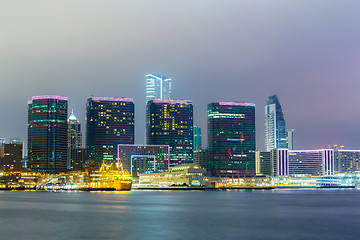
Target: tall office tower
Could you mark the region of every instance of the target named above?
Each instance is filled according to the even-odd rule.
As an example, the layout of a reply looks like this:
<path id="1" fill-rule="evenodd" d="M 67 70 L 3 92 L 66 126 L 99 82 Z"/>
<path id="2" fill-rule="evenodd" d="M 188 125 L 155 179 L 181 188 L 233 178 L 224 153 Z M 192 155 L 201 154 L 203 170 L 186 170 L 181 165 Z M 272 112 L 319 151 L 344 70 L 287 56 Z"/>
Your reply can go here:
<path id="1" fill-rule="evenodd" d="M 0 147 L 0 172 L 21 172 L 22 170 L 22 144 L 5 144 L 1 146 Z"/>
<path id="2" fill-rule="evenodd" d="M 152 100 L 147 102 L 147 120 L 146 129 L 147 145 L 169 145 L 170 149 L 170 166 L 173 166 L 186 163 L 192 163 L 193 151 L 193 108 L 192 101 L 184 100 Z"/>
<path id="3" fill-rule="evenodd" d="M 318 150 L 288 150 L 289 158 L 289 175 L 312 175 L 316 176 L 325 175 L 334 175 L 334 149 L 320 149 Z"/>
<path id="4" fill-rule="evenodd" d="M 96 168 L 100 167 L 103 160 L 110 162 L 117 162 L 117 144 L 134 144 L 134 104 L 133 99 L 127 98 L 92 97 L 87 100 L 86 139 L 86 148 L 89 154 L 89 159 L 94 163 Z"/>
<path id="5" fill-rule="evenodd" d="M 146 75 L 146 102 L 150 101 L 151 100 L 170 100 L 171 98 L 171 85 L 172 79 L 169 78 L 164 76 L 153 74 L 150 74 Z"/>
<path id="6" fill-rule="evenodd" d="M 255 176 L 255 104 L 249 103 L 223 102 L 209 103 L 207 107 L 208 127 L 208 147 L 210 155 L 210 171 L 213 176 L 222 177 Z"/>
<path id="7" fill-rule="evenodd" d="M 287 145 L 289 150 L 294 150 L 294 133 L 295 129 L 288 129 L 286 130 L 287 132 Z"/>
<path id="8" fill-rule="evenodd" d="M 70 149 L 81 148 L 82 146 L 82 139 L 81 124 L 72 111 L 72 112 L 67 121 L 68 123 L 68 148 Z"/>
<path id="9" fill-rule="evenodd" d="M 202 148 L 202 138 L 201 127 L 197 125 L 193 127 L 193 150 L 200 149 Z"/>
<path id="10" fill-rule="evenodd" d="M 4 145 L 6 142 L 6 138 L 2 137 L 0 137 L 0 146 Z"/>
<path id="11" fill-rule="evenodd" d="M 265 144 L 266 152 L 277 148 L 287 148 L 287 141 L 286 124 L 280 103 L 276 94 L 272 96 L 270 96 L 265 107 Z"/>
<path id="12" fill-rule="evenodd" d="M 68 102 L 68 97 L 54 96 L 50 95 L 48 96 L 38 96 L 32 97 L 32 100 L 28 101 L 28 168 L 34 171 L 46 171 L 57 172 L 67 170 L 67 124 Z"/>

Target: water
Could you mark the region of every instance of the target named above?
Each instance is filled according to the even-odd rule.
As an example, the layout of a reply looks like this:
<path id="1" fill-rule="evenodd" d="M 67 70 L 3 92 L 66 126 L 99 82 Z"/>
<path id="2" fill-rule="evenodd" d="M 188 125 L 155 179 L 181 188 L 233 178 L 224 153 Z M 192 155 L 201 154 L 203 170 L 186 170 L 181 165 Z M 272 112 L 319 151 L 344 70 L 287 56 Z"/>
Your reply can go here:
<path id="1" fill-rule="evenodd" d="M 124 193 L 104 193 L 70 192 L 61 193 L 45 192 L 0 192 L 0 239 L 34 239 L 38 240 L 67 239 L 183 239 L 360 239 L 360 190 L 353 189 L 333 190 L 324 189 L 322 190 L 227 191 L 135 191 Z"/>

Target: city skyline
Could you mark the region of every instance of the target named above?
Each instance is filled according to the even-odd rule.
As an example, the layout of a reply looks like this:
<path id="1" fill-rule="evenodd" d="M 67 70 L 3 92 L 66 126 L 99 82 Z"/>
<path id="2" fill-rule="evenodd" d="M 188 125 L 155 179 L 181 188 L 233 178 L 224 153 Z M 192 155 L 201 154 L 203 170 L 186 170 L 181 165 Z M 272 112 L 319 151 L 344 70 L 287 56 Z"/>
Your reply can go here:
<path id="1" fill-rule="evenodd" d="M 26 137 L 26 100 L 38 95 L 53 94 L 69 97 L 69 109 L 73 108 L 79 120 L 85 124 L 85 100 L 91 96 L 130 97 L 135 99 L 137 126 L 135 139 L 137 144 L 144 143 L 145 133 L 145 98 L 145 75 L 151 72 L 161 72 L 173 79 L 172 99 L 192 99 L 194 107 L 194 124 L 206 128 L 206 104 L 216 101 L 237 101 L 252 102 L 256 104 L 257 149 L 264 149 L 264 118 L 262 110 L 265 106 L 267 95 L 278 94 L 288 126 L 295 129 L 295 149 L 324 148 L 334 144 L 340 144 L 352 149 L 359 149 L 358 141 L 360 112 L 356 110 L 359 99 L 357 92 L 359 71 L 357 65 L 359 61 L 359 16 L 355 10 L 360 3 L 338 3 L 330 1 L 320 1 L 312 4 L 303 2 L 288 4 L 284 0 L 268 3 L 228 1 L 233 5 L 216 3 L 208 4 L 206 11 L 202 11 L 203 2 L 183 1 L 175 5 L 156 0 L 153 4 L 144 2 L 104 3 L 100 5 L 93 0 L 82 6 L 66 1 L 54 5 L 41 0 L 34 4 L 10 2 L 3 3 L 0 12 L 0 25 L 4 30 L 0 43 L 0 80 L 3 86 L 0 90 L 0 107 L 2 114 L 0 121 L 0 137 Z M 164 7 L 164 16 L 152 16 L 151 11 L 160 5 Z M 178 17 L 186 13 L 189 18 L 185 19 Z M 132 15 L 118 13 L 133 11 Z M 94 16 L 93 12 L 108 14 Z M 206 144 L 206 130 L 202 133 Z M 225 11 L 227 18 L 220 18 Z M 30 23 L 32 31 L 27 30 Z M 143 16 L 135 19 L 131 16 Z"/>

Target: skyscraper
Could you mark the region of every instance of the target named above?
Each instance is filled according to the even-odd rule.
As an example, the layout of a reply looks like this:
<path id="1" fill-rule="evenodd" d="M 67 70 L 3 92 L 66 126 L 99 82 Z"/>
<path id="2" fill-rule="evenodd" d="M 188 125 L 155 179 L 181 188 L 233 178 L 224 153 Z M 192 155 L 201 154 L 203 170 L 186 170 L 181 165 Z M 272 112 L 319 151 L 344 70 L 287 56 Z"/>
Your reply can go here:
<path id="1" fill-rule="evenodd" d="M 172 79 L 169 78 L 164 76 L 153 74 L 149 74 L 147 75 L 146 76 L 146 102 L 152 100 L 170 100 L 171 98 L 171 85 Z"/>
<path id="2" fill-rule="evenodd" d="M 92 97 L 87 100 L 86 139 L 86 147 L 88 151 L 90 160 L 98 167 L 100 166 L 103 160 L 110 162 L 117 162 L 117 144 L 134 144 L 134 104 L 133 99 L 127 98 Z"/>
<path id="3" fill-rule="evenodd" d="M 289 129 L 285 130 L 287 131 L 287 141 L 288 149 L 290 150 L 294 150 L 294 133 L 295 129 Z"/>
<path id="4" fill-rule="evenodd" d="M 193 151 L 193 108 L 192 101 L 184 100 L 152 100 L 147 102 L 147 123 L 146 127 L 147 145 L 169 145 L 170 149 L 170 166 L 186 163 L 192 163 Z"/>
<path id="5" fill-rule="evenodd" d="M 214 176 L 228 177 L 247 176 L 255 176 L 255 104 L 249 103 L 225 102 L 216 102 L 208 104 L 207 110 L 208 124 L 208 146 L 210 157 L 210 163 L 209 165 L 211 173 Z"/>
<path id="6" fill-rule="evenodd" d="M 201 127 L 197 125 L 198 126 L 194 126 L 193 131 L 193 150 L 195 150 L 202 147 L 202 142 Z"/>
<path id="7" fill-rule="evenodd" d="M 81 124 L 72 111 L 72 112 L 67 121 L 68 123 L 68 147 L 69 149 L 80 148 L 82 147 L 82 139 Z"/>
<path id="8" fill-rule="evenodd" d="M 67 167 L 67 123 L 68 101 L 67 97 L 48 95 L 50 96 L 38 96 L 32 97 L 32 100 L 28 101 L 28 167 L 33 170 L 38 171 L 64 171 Z"/>
<path id="9" fill-rule="evenodd" d="M 266 151 L 270 151 L 277 148 L 287 148 L 287 139 L 286 124 L 280 103 L 276 94 L 272 96 L 270 96 L 265 107 L 265 145 Z"/>

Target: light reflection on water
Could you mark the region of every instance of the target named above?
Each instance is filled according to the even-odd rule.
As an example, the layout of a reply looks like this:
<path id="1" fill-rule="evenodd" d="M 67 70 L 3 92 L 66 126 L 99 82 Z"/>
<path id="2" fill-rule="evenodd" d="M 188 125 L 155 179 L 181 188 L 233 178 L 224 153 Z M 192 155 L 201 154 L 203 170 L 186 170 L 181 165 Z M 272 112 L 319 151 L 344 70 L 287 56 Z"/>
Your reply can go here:
<path id="1" fill-rule="evenodd" d="M 247 190 L 225 191 L 159 191 L 103 192 L 65 192 L 61 193 L 43 192 L 0 192 L 0 239 L 137 239 L 358 239 L 359 231 L 357 225 L 360 221 L 360 191 L 355 189 L 325 190 L 282 189 L 273 191 L 251 191 Z"/>

